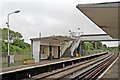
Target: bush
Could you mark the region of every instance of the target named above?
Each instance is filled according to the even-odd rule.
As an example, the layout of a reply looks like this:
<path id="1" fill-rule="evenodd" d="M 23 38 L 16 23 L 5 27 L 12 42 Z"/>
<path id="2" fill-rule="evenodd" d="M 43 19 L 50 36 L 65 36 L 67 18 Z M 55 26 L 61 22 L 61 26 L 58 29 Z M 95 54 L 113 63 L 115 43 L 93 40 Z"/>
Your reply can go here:
<path id="1" fill-rule="evenodd" d="M 23 64 L 31 64 L 35 63 L 35 60 L 32 58 L 26 58 L 24 59 L 23 60 Z"/>

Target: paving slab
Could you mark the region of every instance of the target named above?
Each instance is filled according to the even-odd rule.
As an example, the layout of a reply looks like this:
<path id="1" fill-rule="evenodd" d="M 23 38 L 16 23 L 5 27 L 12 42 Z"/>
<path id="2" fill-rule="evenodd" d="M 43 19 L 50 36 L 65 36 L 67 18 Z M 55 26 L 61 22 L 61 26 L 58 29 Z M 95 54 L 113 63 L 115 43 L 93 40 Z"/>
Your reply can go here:
<path id="1" fill-rule="evenodd" d="M 103 79 L 106 80 L 120 80 L 120 56 L 119 58 L 115 63 L 103 76 L 101 80 Z"/>

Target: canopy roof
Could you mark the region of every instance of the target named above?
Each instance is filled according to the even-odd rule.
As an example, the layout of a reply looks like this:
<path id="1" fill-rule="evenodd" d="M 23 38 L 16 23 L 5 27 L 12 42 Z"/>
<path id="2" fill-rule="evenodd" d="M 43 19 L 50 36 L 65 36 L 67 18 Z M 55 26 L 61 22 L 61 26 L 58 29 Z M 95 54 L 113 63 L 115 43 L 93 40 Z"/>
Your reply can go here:
<path id="1" fill-rule="evenodd" d="M 119 14 L 120 8 L 120 4 L 119 4 L 120 2 L 107 2 L 109 3 L 104 3 L 90 4 L 78 4 L 76 7 L 82 12 L 99 27 L 103 30 L 113 38 L 116 39 L 120 39 L 120 35 L 118 35 L 119 33 L 119 28 L 120 30 L 119 26 L 120 28 L 119 23 L 120 23 L 119 20 L 120 19 Z"/>
<path id="2" fill-rule="evenodd" d="M 67 42 L 75 39 L 65 36 L 51 36 L 47 37 L 35 38 L 30 39 L 30 40 L 37 41 L 42 41 L 50 43 L 56 43 Z"/>

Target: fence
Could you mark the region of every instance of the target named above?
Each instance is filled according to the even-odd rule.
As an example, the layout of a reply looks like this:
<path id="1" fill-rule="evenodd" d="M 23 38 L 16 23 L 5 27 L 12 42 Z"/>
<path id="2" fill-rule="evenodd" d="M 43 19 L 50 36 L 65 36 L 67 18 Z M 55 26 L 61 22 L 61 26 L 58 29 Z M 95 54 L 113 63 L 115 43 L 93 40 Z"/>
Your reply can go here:
<path id="1" fill-rule="evenodd" d="M 23 59 L 30 58 L 32 58 L 32 54 L 25 52 L 27 53 L 24 52 L 22 53 L 14 53 L 14 65 L 13 63 L 14 66 L 18 65 L 22 65 L 22 63 Z M 7 52 L 2 52 L 2 66 L 5 67 L 7 66 L 8 61 Z M 13 55 L 13 54 L 12 53 L 12 55 Z"/>
<path id="2" fill-rule="evenodd" d="M 87 51 L 84 51 L 83 54 L 84 55 L 97 54 L 95 53 L 105 52 L 105 50 L 91 50 Z M 106 49 L 106 51 L 107 51 L 107 50 Z"/>

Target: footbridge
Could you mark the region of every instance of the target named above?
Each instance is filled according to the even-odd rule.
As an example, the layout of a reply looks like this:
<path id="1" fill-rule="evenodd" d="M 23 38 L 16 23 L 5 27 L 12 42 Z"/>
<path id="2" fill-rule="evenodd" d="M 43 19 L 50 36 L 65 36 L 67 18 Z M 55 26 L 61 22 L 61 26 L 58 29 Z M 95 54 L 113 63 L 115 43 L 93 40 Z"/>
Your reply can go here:
<path id="1" fill-rule="evenodd" d="M 108 34 L 88 34 L 89 35 L 73 36 L 74 39 L 73 39 L 73 41 L 70 43 L 70 45 L 67 47 L 68 49 L 66 49 L 67 51 L 64 52 L 64 53 L 62 53 L 62 55 L 67 53 L 68 54 L 71 53 L 70 55 L 73 56 L 74 53 L 74 54 L 76 49 L 78 49 L 80 51 L 76 53 L 83 54 L 83 44 L 84 42 L 91 42 L 92 41 L 92 42 L 98 42 L 98 41 L 120 41 L 119 39 L 114 39 L 110 37 Z M 69 44 L 69 43 L 68 44 Z M 68 50 L 69 50 L 69 51 Z M 68 52 L 67 51 L 68 51 Z"/>

